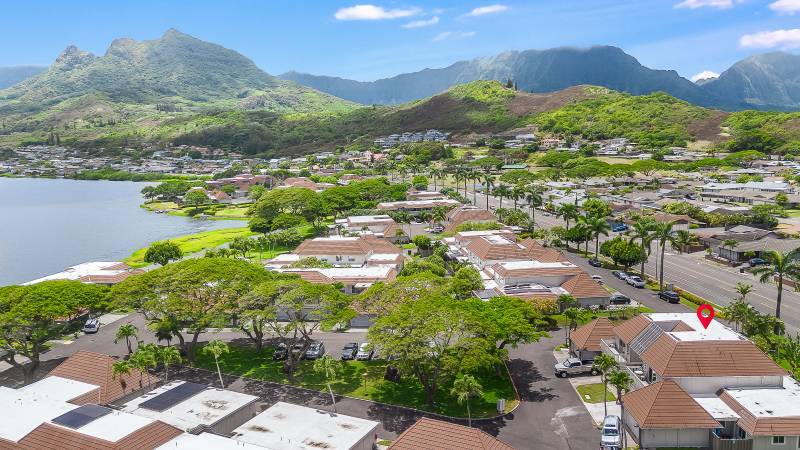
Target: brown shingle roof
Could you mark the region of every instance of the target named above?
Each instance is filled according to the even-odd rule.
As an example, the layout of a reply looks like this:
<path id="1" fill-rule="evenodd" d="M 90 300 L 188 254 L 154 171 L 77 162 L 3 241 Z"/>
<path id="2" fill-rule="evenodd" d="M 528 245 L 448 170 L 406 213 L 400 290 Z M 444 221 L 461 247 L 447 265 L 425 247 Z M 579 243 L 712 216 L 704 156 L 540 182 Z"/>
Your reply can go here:
<path id="1" fill-rule="evenodd" d="M 796 435 L 800 434 L 800 417 L 796 416 L 770 417 L 757 417 L 743 406 L 725 390 L 720 395 L 720 399 L 730 407 L 741 418 L 737 421 L 737 425 L 748 433 L 754 435 Z"/>
<path id="2" fill-rule="evenodd" d="M 302 242 L 294 252 L 302 257 L 322 255 L 367 255 L 371 253 L 402 253 L 401 249 L 393 245 L 389 241 L 372 236 L 361 236 L 357 238 L 320 238 L 308 239 Z"/>
<path id="3" fill-rule="evenodd" d="M 477 257 L 484 261 L 504 261 L 525 260 L 529 259 L 526 249 L 513 241 L 506 239 L 504 243 L 499 240 L 494 241 L 481 237 L 471 241 L 466 248 Z"/>
<path id="4" fill-rule="evenodd" d="M 514 450 L 513 447 L 495 438 L 481 430 L 427 418 L 422 418 L 404 432 L 388 448 L 392 450 Z"/>
<path id="5" fill-rule="evenodd" d="M 503 277 L 545 276 L 556 276 L 560 275 L 564 276 L 569 275 L 576 275 L 582 272 L 582 269 L 572 264 L 561 267 L 534 267 L 512 268 L 508 268 L 499 263 L 492 266 L 492 270 L 499 275 Z"/>
<path id="6" fill-rule="evenodd" d="M 140 383 L 143 379 L 146 386 L 158 381 L 146 373 L 142 379 L 139 370 L 132 369 L 130 374 L 119 375 L 114 379 L 113 374 L 113 365 L 116 360 L 108 355 L 82 350 L 68 358 L 50 372 L 47 376 L 56 376 L 99 386 L 99 392 L 95 390 L 71 400 L 71 403 L 80 405 L 88 403 L 108 404 L 141 388 Z"/>
<path id="7" fill-rule="evenodd" d="M 545 247 L 535 239 L 527 238 L 519 243 L 527 249 L 529 257 L 534 260 L 545 262 L 555 262 L 568 261 L 561 252 L 555 249 L 549 247 Z"/>
<path id="8" fill-rule="evenodd" d="M 44 423 L 40 425 L 17 443 L 8 445 L 4 442 L 0 443 L 0 448 L 42 450 L 66 450 L 70 449 L 91 450 L 148 450 L 158 447 L 180 435 L 182 431 L 172 426 L 159 421 L 155 421 L 115 442 L 108 441 L 55 425 Z"/>
<path id="9" fill-rule="evenodd" d="M 592 279 L 588 273 L 584 272 L 580 272 L 562 284 L 562 288 L 569 292 L 569 294 L 577 299 L 584 298 L 607 298 L 610 296 L 609 292 L 596 281 Z"/>
<path id="10" fill-rule="evenodd" d="M 609 319 L 602 317 L 578 328 L 570 334 L 570 339 L 576 348 L 591 351 L 601 351 L 600 342 L 601 339 L 608 339 L 613 337 L 613 325 Z"/>
<path id="11" fill-rule="evenodd" d="M 467 222 L 487 222 L 498 221 L 495 215 L 489 211 L 473 207 L 465 207 L 456 208 L 449 212 L 447 216 L 448 225 L 445 229 L 446 232 L 454 231 L 460 224 Z"/>
<path id="12" fill-rule="evenodd" d="M 663 377 L 711 377 L 734 376 L 757 376 L 786 375 L 786 371 L 779 366 L 759 349 L 753 342 L 747 340 L 705 341 L 679 341 L 665 332 L 641 355 L 643 362 Z"/>
<path id="13" fill-rule="evenodd" d="M 628 344 L 642 332 L 646 327 L 652 323 L 645 315 L 639 315 L 625 321 L 614 327 L 614 334 L 620 338 L 623 342 Z"/>
<path id="14" fill-rule="evenodd" d="M 622 400 L 624 408 L 636 421 L 641 429 L 666 428 L 717 428 L 721 425 L 674 381 L 668 380 L 666 381 L 658 382 L 623 395 Z"/>

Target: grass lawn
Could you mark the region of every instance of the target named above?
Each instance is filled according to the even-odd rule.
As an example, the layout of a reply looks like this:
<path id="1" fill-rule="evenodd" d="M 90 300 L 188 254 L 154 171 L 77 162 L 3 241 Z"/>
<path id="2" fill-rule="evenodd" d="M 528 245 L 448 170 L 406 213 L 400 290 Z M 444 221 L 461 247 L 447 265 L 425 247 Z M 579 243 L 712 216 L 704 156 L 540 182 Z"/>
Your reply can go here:
<path id="1" fill-rule="evenodd" d="M 800 209 L 786 209 L 785 212 L 788 217 L 800 217 Z"/>
<path id="2" fill-rule="evenodd" d="M 193 253 L 216 247 L 232 240 L 237 237 L 246 236 L 251 236 L 256 234 L 246 227 L 239 228 L 230 228 L 204 232 L 200 233 L 177 237 L 169 240 L 177 244 L 185 254 Z M 145 247 L 136 251 L 129 257 L 123 261 L 133 267 L 143 267 L 149 265 L 143 260 L 148 247 Z"/>
<path id="3" fill-rule="evenodd" d="M 216 212 L 213 218 L 222 219 L 235 219 L 239 220 L 248 218 L 247 213 L 249 209 L 249 206 L 236 206 L 232 205 Z"/>
<path id="4" fill-rule="evenodd" d="M 586 403 L 603 403 L 603 383 L 594 383 L 596 384 L 580 385 L 576 387 L 577 392 Z M 607 396 L 606 401 L 616 401 L 616 397 L 611 391 L 607 391 Z"/>
<path id="5" fill-rule="evenodd" d="M 383 378 L 387 361 L 344 361 L 344 369 L 331 386 L 334 391 L 339 394 L 385 403 L 410 407 L 456 417 L 466 417 L 466 410 L 450 393 L 451 385 L 441 385 L 437 397 L 437 405 L 432 409 L 428 407 L 421 385 L 411 376 L 406 376 L 399 383 L 387 382 Z M 282 370 L 283 361 L 272 361 L 273 348 L 266 348 L 258 355 L 252 347 L 230 345 L 230 352 L 222 357 L 220 363 L 221 370 L 225 373 L 286 384 L 290 384 L 321 391 L 327 391 L 324 377 L 313 371 L 313 361 L 301 361 L 295 373 L 294 381 L 290 382 Z M 477 377 L 483 387 L 484 395 L 480 398 L 473 399 L 471 405 L 473 418 L 496 416 L 496 401 L 500 398 L 507 399 L 507 410 L 513 408 L 516 404 L 514 388 L 507 374 L 497 377 L 493 372 Z M 216 371 L 213 358 L 197 351 L 197 367 Z M 364 372 L 367 373 L 365 388 Z"/>
<path id="6" fill-rule="evenodd" d="M 208 219 L 219 220 L 244 220 L 248 219 L 249 204 L 231 205 L 214 204 L 206 213 Z M 153 212 L 160 211 L 165 211 L 170 215 L 187 217 L 191 216 L 190 212 L 195 207 L 182 207 L 174 202 L 149 202 L 141 204 L 141 207 Z"/>

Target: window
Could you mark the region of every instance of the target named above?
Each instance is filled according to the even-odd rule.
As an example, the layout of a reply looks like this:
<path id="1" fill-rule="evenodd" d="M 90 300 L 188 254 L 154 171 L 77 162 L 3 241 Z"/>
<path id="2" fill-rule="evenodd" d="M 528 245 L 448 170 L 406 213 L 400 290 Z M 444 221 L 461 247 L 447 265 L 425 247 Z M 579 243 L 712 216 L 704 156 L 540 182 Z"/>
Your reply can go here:
<path id="1" fill-rule="evenodd" d="M 775 445 L 784 445 L 785 443 L 785 436 L 772 436 L 772 444 Z"/>

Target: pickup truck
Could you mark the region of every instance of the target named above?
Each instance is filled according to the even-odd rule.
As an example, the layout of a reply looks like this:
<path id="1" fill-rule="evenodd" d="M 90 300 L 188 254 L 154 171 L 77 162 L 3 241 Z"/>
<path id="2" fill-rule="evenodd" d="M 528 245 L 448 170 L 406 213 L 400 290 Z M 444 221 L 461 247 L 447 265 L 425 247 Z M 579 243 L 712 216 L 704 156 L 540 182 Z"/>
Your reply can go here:
<path id="1" fill-rule="evenodd" d="M 599 373 L 592 363 L 584 363 L 580 360 L 576 358 L 570 358 L 562 363 L 555 364 L 554 369 L 555 375 L 562 378 L 566 378 L 570 375 L 575 375 L 589 373 L 592 375 L 596 375 Z"/>

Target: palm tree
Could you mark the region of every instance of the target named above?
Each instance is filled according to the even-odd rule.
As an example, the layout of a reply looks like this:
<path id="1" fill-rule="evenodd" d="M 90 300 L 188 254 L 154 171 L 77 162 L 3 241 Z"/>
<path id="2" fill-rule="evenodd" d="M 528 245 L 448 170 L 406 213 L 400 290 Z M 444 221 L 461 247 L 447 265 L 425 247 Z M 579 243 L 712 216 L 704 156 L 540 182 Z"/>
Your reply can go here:
<path id="1" fill-rule="evenodd" d="M 733 257 L 733 252 L 734 248 L 738 245 L 738 241 L 734 239 L 727 239 L 723 241 L 723 243 L 722 247 L 725 248 L 729 248 L 731 252 L 731 258 L 728 258 L 732 260 L 733 260 L 732 255 Z"/>
<path id="2" fill-rule="evenodd" d="M 137 369 L 140 373 L 140 386 L 143 386 L 144 374 L 148 372 L 148 368 L 157 366 L 157 362 L 156 357 L 149 347 L 141 346 L 131 355 L 128 361 L 132 367 Z M 148 385 L 150 379 L 148 376 Z"/>
<path id="3" fill-rule="evenodd" d="M 428 176 L 430 177 L 433 182 L 434 188 L 434 190 L 437 190 L 436 178 L 441 174 L 440 170 L 434 167 L 432 167 L 428 172 Z"/>
<path id="4" fill-rule="evenodd" d="M 796 279 L 800 278 L 800 267 L 797 263 L 798 254 L 798 250 L 796 249 L 784 254 L 774 251 L 769 251 L 761 254 L 769 262 L 767 265 L 761 266 L 753 270 L 753 274 L 759 277 L 760 283 L 765 283 L 777 277 L 777 292 L 775 319 L 780 319 L 780 314 L 783 286 L 785 279 Z"/>
<path id="5" fill-rule="evenodd" d="M 594 365 L 595 369 L 601 373 L 602 381 L 604 390 L 603 394 L 604 408 L 604 416 L 607 416 L 607 397 L 608 373 L 611 369 L 615 369 L 617 365 L 616 360 L 610 355 L 604 353 L 595 357 L 593 365 Z"/>
<path id="6" fill-rule="evenodd" d="M 130 375 L 133 368 L 131 364 L 128 360 L 120 360 L 112 363 L 112 379 L 120 378 L 124 375 Z M 123 388 L 123 393 L 126 387 L 126 383 L 121 379 L 121 384 Z"/>
<path id="7" fill-rule="evenodd" d="M 653 234 L 653 239 L 658 240 L 660 247 L 659 285 L 659 289 L 663 290 L 664 267 L 665 251 L 665 247 L 668 242 L 673 246 L 675 243 L 675 232 L 673 229 L 674 222 L 667 222 L 665 223 L 659 223 L 654 227 Z"/>
<path id="8" fill-rule="evenodd" d="M 729 321 L 734 324 L 736 331 L 739 331 L 740 327 L 744 325 L 749 319 L 752 313 L 752 307 L 743 300 L 739 299 L 732 302 L 723 309 L 723 314 L 727 319 Z"/>
<path id="9" fill-rule="evenodd" d="M 212 340 L 203 347 L 203 353 L 212 355 L 214 359 L 218 374 L 221 385 L 223 389 L 225 388 L 219 364 L 219 358 L 223 355 L 229 352 L 229 347 L 225 342 L 218 340 Z"/>
<path id="10" fill-rule="evenodd" d="M 578 210 L 577 206 L 571 203 L 567 203 L 560 206 L 556 211 L 556 215 L 563 218 L 566 223 L 566 231 L 570 231 L 570 220 L 576 220 L 579 216 Z"/>
<path id="11" fill-rule="evenodd" d="M 686 250 L 686 248 L 696 243 L 698 238 L 693 234 L 687 230 L 678 230 L 675 235 L 673 244 L 673 248 L 681 254 Z"/>
<path id="12" fill-rule="evenodd" d="M 315 360 L 313 366 L 313 370 L 318 373 L 323 375 L 326 381 L 326 384 L 330 394 L 333 406 L 334 412 L 337 413 L 336 406 L 335 397 L 331 387 L 331 381 L 336 378 L 337 374 L 342 370 L 342 362 L 333 358 L 329 355 L 324 355 L 323 357 Z"/>
<path id="13" fill-rule="evenodd" d="M 611 229 L 611 228 L 608 222 L 605 218 L 591 216 L 584 218 L 583 221 L 588 231 L 595 239 L 595 259 L 598 259 L 599 251 L 599 237 L 601 234 L 607 236 Z"/>
<path id="14" fill-rule="evenodd" d="M 524 197 L 526 193 L 525 187 L 521 185 L 515 185 L 511 190 L 510 198 L 514 200 L 514 209 L 517 209 L 518 205 L 518 201 Z"/>
<path id="15" fill-rule="evenodd" d="M 753 291 L 753 286 L 750 284 L 740 282 L 736 284 L 735 289 L 740 296 L 741 301 L 744 302 L 746 301 L 746 296 Z"/>
<path id="16" fill-rule="evenodd" d="M 575 307 L 569 307 L 563 311 L 564 318 L 568 321 L 565 327 L 566 332 L 565 335 L 565 344 L 569 346 L 569 340 L 571 332 L 577 328 L 578 324 L 585 316 L 585 312 L 581 308 Z"/>
<path id="17" fill-rule="evenodd" d="M 117 331 L 115 335 L 114 343 L 116 344 L 120 341 L 124 339 L 126 342 L 128 354 L 129 355 L 133 354 L 132 341 L 137 341 L 138 335 L 138 328 L 131 323 L 127 323 L 120 326 Z"/>
<path id="18" fill-rule="evenodd" d="M 495 188 L 493 194 L 499 197 L 499 208 L 503 208 L 503 201 L 504 197 L 509 197 L 511 194 L 511 190 L 505 185 L 499 185 L 499 186 Z"/>
<path id="19" fill-rule="evenodd" d="M 798 369 L 800 369 L 800 335 L 796 335 L 794 336 L 789 336 L 782 340 L 778 346 L 778 355 L 782 361 L 784 361 L 789 366 L 792 376 L 797 376 Z"/>
<path id="20" fill-rule="evenodd" d="M 653 239 L 653 230 L 655 223 L 651 220 L 639 219 L 633 225 L 630 234 L 630 242 L 633 243 L 637 240 L 639 241 L 641 248 L 642 255 L 641 262 L 640 276 L 644 279 L 644 273 L 645 263 L 647 259 L 648 250 Z"/>
<path id="21" fill-rule="evenodd" d="M 482 180 L 484 185 L 484 191 L 486 199 L 486 210 L 489 210 L 489 197 L 491 189 L 494 187 L 494 182 L 495 178 L 489 174 L 485 174 Z"/>
<path id="22" fill-rule="evenodd" d="M 543 200 L 540 189 L 535 186 L 530 186 L 526 193 L 526 201 L 528 202 L 530 209 L 530 215 L 533 226 L 535 229 L 535 209 L 542 205 Z"/>
<path id="23" fill-rule="evenodd" d="M 471 427 L 471 421 L 470 400 L 474 397 L 479 397 L 483 395 L 482 385 L 471 375 L 468 374 L 457 377 L 453 384 L 450 394 L 456 396 L 457 402 L 460 404 L 466 404 L 468 416 L 468 426 Z"/>
<path id="24" fill-rule="evenodd" d="M 169 379 L 169 369 L 170 365 L 175 364 L 179 364 L 183 361 L 179 351 L 176 347 L 168 346 L 159 347 L 158 354 L 158 358 L 164 366 L 165 374 L 165 383 L 167 383 Z"/>
<path id="25" fill-rule="evenodd" d="M 481 173 L 477 171 L 473 171 L 472 173 L 471 180 L 473 184 L 473 205 L 477 207 L 477 183 L 481 183 L 480 182 L 482 178 Z"/>
<path id="26" fill-rule="evenodd" d="M 613 370 L 607 375 L 608 383 L 615 387 L 616 391 L 617 403 L 621 403 L 621 397 L 624 391 L 628 391 L 633 383 L 633 380 L 627 371 Z"/>

